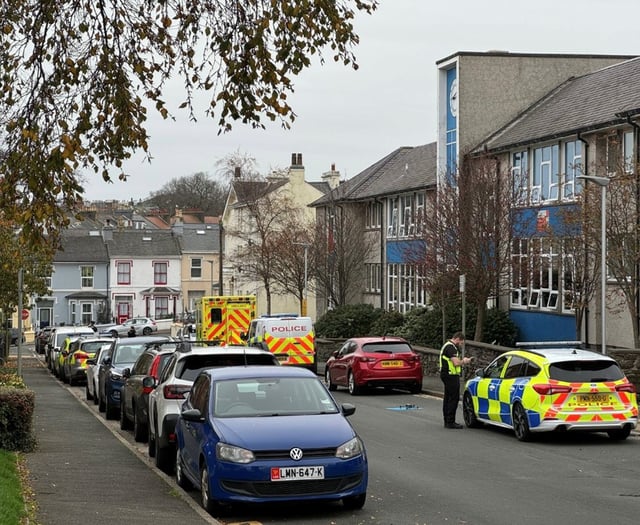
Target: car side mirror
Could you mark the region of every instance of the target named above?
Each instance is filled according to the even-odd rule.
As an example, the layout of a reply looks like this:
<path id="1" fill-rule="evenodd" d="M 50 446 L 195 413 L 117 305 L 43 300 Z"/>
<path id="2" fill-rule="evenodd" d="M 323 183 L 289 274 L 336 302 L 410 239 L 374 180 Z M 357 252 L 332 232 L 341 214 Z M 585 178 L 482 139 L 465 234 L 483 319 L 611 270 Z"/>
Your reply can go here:
<path id="1" fill-rule="evenodd" d="M 341 405 L 341 410 L 343 415 L 346 417 L 350 416 L 355 413 L 356 409 L 355 405 L 354 405 L 350 403 L 345 403 Z"/>
<path id="2" fill-rule="evenodd" d="M 153 389 L 157 386 L 156 379 L 152 376 L 147 376 L 143 378 L 142 383 L 143 388 Z"/>
<path id="3" fill-rule="evenodd" d="M 188 409 L 181 412 L 181 416 L 184 420 L 194 422 L 203 422 L 204 420 L 201 413 L 199 409 L 191 408 L 193 409 Z"/>
<path id="4" fill-rule="evenodd" d="M 86 361 L 87 365 L 94 365 L 96 364 L 96 360 L 94 359 L 89 359 Z"/>
<path id="5" fill-rule="evenodd" d="M 106 356 L 102 361 L 102 364 L 106 365 L 110 365 L 112 361 L 110 356 Z"/>
<path id="6" fill-rule="evenodd" d="M 129 368 L 125 368 L 122 373 L 123 378 L 126 378 L 124 379 L 131 377 L 131 371 Z"/>
<path id="7" fill-rule="evenodd" d="M 337 358 L 338 356 L 339 351 L 337 350 L 335 350 L 332 354 L 331 353 L 332 357 Z"/>

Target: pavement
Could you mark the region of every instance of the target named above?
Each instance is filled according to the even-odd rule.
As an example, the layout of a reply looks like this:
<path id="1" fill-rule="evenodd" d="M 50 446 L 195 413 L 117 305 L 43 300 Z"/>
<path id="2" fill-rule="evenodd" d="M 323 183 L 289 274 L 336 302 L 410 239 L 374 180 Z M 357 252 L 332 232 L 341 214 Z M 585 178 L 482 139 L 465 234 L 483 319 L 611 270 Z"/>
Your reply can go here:
<path id="1" fill-rule="evenodd" d="M 146 447 L 135 446 L 114 430 L 116 423 L 107 421 L 49 372 L 42 357 L 35 353 L 33 344 L 24 344 L 21 349 L 21 366 L 23 378 L 27 386 L 35 392 L 36 399 L 33 425 L 37 442 L 36 451 L 24 455 L 37 505 L 36 522 L 41 525 L 112 525 L 122 523 L 130 525 L 184 525 L 221 524 L 200 508 L 199 499 L 187 494 L 175 484 L 175 479 L 161 472 L 146 455 Z M 424 377 L 423 393 L 442 396 L 442 383 L 438 377 Z M 17 356 L 17 347 L 11 347 L 10 359 Z"/>

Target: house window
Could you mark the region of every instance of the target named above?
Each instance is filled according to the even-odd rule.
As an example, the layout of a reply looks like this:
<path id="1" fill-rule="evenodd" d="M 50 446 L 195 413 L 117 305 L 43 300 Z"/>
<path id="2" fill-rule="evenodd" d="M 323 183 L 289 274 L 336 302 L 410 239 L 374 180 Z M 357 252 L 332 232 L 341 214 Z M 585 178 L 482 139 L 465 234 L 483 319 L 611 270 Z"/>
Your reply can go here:
<path id="1" fill-rule="evenodd" d="M 381 225 L 382 217 L 382 203 L 374 201 L 371 201 L 367 203 L 366 227 L 370 229 L 379 229 Z"/>
<path id="2" fill-rule="evenodd" d="M 94 284 L 94 266 L 81 266 L 81 288 L 93 288 Z"/>
<path id="3" fill-rule="evenodd" d="M 526 307 L 530 309 L 551 310 L 558 310 L 560 295 L 561 258 L 558 248 L 558 244 L 547 238 L 537 238 L 533 239 L 516 239 L 512 242 L 511 265 L 511 307 Z"/>
<path id="4" fill-rule="evenodd" d="M 531 192 L 531 198 L 533 203 L 558 199 L 559 178 L 558 167 L 558 145 L 551 145 L 535 149 L 533 155 L 533 172 Z"/>
<path id="5" fill-rule="evenodd" d="M 567 142 L 564 145 L 564 176 L 563 191 L 562 195 L 564 200 L 573 200 L 576 194 L 580 193 L 581 189 L 581 184 L 576 185 L 576 176 L 581 175 L 583 171 L 582 156 L 583 143 L 579 140 Z"/>
<path id="6" fill-rule="evenodd" d="M 366 291 L 373 293 L 379 293 L 381 290 L 381 265 L 378 263 L 374 263 L 372 264 L 366 264 L 366 274 L 367 278 L 366 285 Z"/>
<path id="7" fill-rule="evenodd" d="M 166 297 L 155 297 L 155 319 L 165 319 L 169 317 L 169 298 L 165 296 Z"/>
<path id="8" fill-rule="evenodd" d="M 399 237 L 407 237 L 410 233 L 410 227 L 412 223 L 413 219 L 413 209 L 414 199 L 413 195 L 405 195 L 400 198 L 400 205 L 399 207 L 401 212 L 400 219 L 399 231 L 398 233 Z"/>
<path id="9" fill-rule="evenodd" d="M 93 307 L 92 303 L 81 303 L 81 322 L 83 325 L 87 325 L 93 320 Z"/>
<path id="10" fill-rule="evenodd" d="M 202 259 L 200 258 L 192 258 L 191 261 L 191 278 L 194 279 L 200 279 L 202 276 Z"/>
<path id="11" fill-rule="evenodd" d="M 398 233 L 398 228 L 399 200 L 396 196 L 396 198 L 389 199 L 388 219 L 387 228 L 387 238 L 397 237 Z"/>
<path id="12" fill-rule="evenodd" d="M 117 262 L 117 281 L 118 285 L 127 285 L 131 284 L 131 262 Z"/>
<path id="13" fill-rule="evenodd" d="M 528 173 L 528 155 L 527 151 L 523 151 L 519 152 L 515 152 L 512 157 L 512 166 L 511 170 L 513 189 L 513 201 L 516 203 L 521 205 L 526 203 L 529 188 Z"/>
<path id="14" fill-rule="evenodd" d="M 626 131 L 623 136 L 623 145 L 624 165 L 626 173 L 635 173 L 635 156 L 634 139 L 634 135 L 633 131 Z"/>
<path id="15" fill-rule="evenodd" d="M 154 272 L 154 285 L 167 285 L 167 274 L 168 262 L 153 262 Z"/>
<path id="16" fill-rule="evenodd" d="M 416 236 L 420 236 L 424 233 L 425 212 L 426 194 L 421 192 L 421 193 L 416 194 L 416 208 L 415 215 L 413 221 L 414 231 Z"/>

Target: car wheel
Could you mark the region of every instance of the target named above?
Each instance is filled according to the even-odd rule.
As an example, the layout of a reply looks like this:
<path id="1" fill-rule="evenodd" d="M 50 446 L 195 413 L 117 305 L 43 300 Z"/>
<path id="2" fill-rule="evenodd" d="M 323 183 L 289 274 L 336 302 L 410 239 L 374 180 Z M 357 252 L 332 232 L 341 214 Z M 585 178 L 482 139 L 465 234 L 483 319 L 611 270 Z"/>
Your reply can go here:
<path id="1" fill-rule="evenodd" d="M 209 482 L 209 475 L 208 470 L 206 464 L 202 466 L 200 485 L 201 491 L 201 502 L 202 506 L 208 513 L 213 515 L 214 513 L 218 514 L 220 509 L 220 505 L 213 499 L 211 497 Z"/>
<path id="2" fill-rule="evenodd" d="M 151 328 L 147 327 L 144 327 L 142 333 L 146 336 L 150 335 L 152 332 Z"/>
<path id="3" fill-rule="evenodd" d="M 351 395 L 358 395 L 361 391 L 361 387 L 359 387 L 356 383 L 354 375 L 352 371 L 350 371 L 348 375 L 348 390 Z"/>
<path id="4" fill-rule="evenodd" d="M 362 493 L 355 496 L 346 497 L 342 499 L 344 508 L 350 510 L 357 510 L 361 509 L 364 505 L 366 501 L 366 493 Z"/>
<path id="5" fill-rule="evenodd" d="M 173 474 L 175 448 L 171 445 L 164 447 L 160 446 L 160 441 L 156 436 L 155 443 L 155 463 L 158 468 L 166 473 L 170 475 Z"/>
<path id="6" fill-rule="evenodd" d="M 125 400 L 121 401 L 119 419 L 120 425 L 120 429 L 123 430 L 129 430 L 131 429 L 131 425 L 129 420 L 126 415 L 126 411 L 124 409 L 124 401 Z"/>
<path id="7" fill-rule="evenodd" d="M 65 374 L 65 377 L 67 381 L 70 386 L 74 386 L 78 383 L 77 382 L 74 377 L 73 377 L 69 375 Z"/>
<path id="8" fill-rule="evenodd" d="M 480 424 L 475 413 L 472 396 L 466 391 L 463 397 L 463 418 L 466 426 L 470 428 L 475 428 L 481 425 Z"/>
<path id="9" fill-rule="evenodd" d="M 94 384 L 94 388 L 92 396 L 94 405 L 98 405 L 99 401 L 97 393 L 97 389 Z"/>
<path id="10" fill-rule="evenodd" d="M 88 383 L 87 381 L 87 383 L 85 386 L 85 394 L 86 400 L 92 400 L 93 398 L 89 390 Z"/>
<path id="11" fill-rule="evenodd" d="M 336 391 L 338 386 L 333 383 L 332 383 L 329 369 L 325 369 L 325 382 L 327 386 L 327 388 L 331 391 Z"/>
<path id="12" fill-rule="evenodd" d="M 109 402 L 108 398 L 105 402 L 105 418 L 108 420 L 114 420 L 118 419 L 120 415 L 119 412 L 118 407 L 116 407 L 109 403 Z"/>
<path id="13" fill-rule="evenodd" d="M 523 407 L 518 403 L 513 406 L 512 420 L 514 432 L 517 439 L 524 442 L 531 440 L 531 434 L 527 415 Z"/>
<path id="14" fill-rule="evenodd" d="M 116 338 L 118 337 L 118 332 L 114 330 L 112 330 L 108 333 L 110 333 L 111 337 Z"/>
<path id="15" fill-rule="evenodd" d="M 630 435 L 631 431 L 631 426 L 627 426 L 621 429 L 607 431 L 608 436 L 613 440 L 621 441 L 626 439 Z"/>
<path id="16" fill-rule="evenodd" d="M 176 478 L 176 482 L 182 489 L 189 490 L 193 488 L 192 484 L 189 480 L 185 475 L 183 469 L 183 465 L 179 448 L 178 447 L 176 454 L 175 474 Z"/>
<path id="17" fill-rule="evenodd" d="M 409 390 L 411 394 L 418 394 L 422 392 L 422 384 L 420 383 L 416 383 L 418 384 L 412 385 L 410 386 Z"/>
<path id="18" fill-rule="evenodd" d="M 148 430 L 147 425 L 143 424 L 140 420 L 137 409 L 134 409 L 134 417 L 133 426 L 134 440 L 138 442 L 145 442 L 148 438 Z"/>
<path id="19" fill-rule="evenodd" d="M 99 412 L 105 412 L 106 408 L 106 406 L 105 402 L 102 397 L 103 396 L 99 396 L 98 401 L 98 408 Z"/>

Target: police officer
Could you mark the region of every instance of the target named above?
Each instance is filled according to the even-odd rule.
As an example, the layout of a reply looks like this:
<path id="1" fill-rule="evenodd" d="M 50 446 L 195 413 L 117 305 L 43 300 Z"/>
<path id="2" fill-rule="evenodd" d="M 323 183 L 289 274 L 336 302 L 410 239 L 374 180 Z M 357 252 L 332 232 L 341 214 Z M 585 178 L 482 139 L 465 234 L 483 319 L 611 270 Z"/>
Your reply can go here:
<path id="1" fill-rule="evenodd" d="M 460 358 L 460 346 L 464 341 L 464 334 L 461 332 L 456 332 L 449 340 L 445 342 L 440 351 L 440 375 L 444 385 L 443 409 L 444 427 L 450 429 L 460 429 L 464 427 L 456 422 L 456 413 L 460 395 L 460 381 L 461 367 L 472 360 L 468 357 Z"/>

